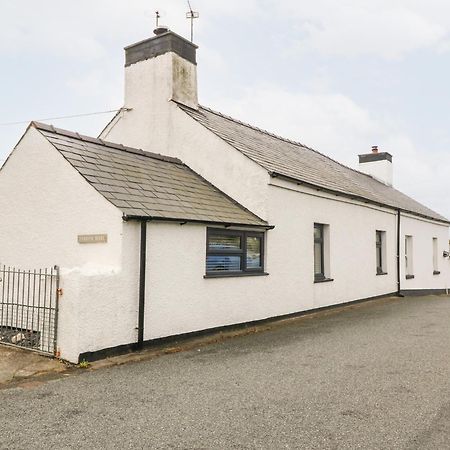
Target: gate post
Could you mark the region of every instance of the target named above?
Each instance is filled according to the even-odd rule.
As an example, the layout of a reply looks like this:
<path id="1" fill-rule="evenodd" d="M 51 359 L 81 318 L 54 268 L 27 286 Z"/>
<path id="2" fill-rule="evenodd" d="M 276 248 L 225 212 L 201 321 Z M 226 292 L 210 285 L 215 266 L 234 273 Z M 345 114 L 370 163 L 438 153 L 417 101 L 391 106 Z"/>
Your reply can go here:
<path id="1" fill-rule="evenodd" d="M 55 307 L 54 330 L 54 352 L 53 352 L 55 357 L 59 357 L 57 346 L 58 328 L 59 305 L 59 299 L 62 294 L 62 290 L 60 288 L 60 270 L 59 266 L 55 265 L 54 269 L 56 272 L 56 280 L 55 303 Z"/>

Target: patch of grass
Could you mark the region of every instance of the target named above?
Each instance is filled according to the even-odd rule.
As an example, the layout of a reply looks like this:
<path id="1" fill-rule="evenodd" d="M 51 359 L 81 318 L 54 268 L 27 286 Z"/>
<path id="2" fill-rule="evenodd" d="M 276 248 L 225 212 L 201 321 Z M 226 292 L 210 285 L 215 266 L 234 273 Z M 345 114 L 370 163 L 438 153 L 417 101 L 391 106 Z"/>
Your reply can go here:
<path id="1" fill-rule="evenodd" d="M 79 363 L 79 367 L 83 369 L 85 369 L 89 368 L 90 364 L 88 361 L 84 360 L 83 360 Z"/>

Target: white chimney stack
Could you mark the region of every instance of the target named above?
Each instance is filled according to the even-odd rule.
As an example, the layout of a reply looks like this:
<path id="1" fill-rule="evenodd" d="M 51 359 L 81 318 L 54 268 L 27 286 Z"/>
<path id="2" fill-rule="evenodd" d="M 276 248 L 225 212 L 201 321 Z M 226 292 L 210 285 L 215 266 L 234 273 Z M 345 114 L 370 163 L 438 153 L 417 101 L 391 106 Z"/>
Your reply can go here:
<path id="1" fill-rule="evenodd" d="M 129 46 L 125 48 L 126 59 L 125 68 L 125 107 L 130 108 L 144 107 L 151 102 L 154 107 L 158 103 L 174 100 L 194 109 L 198 109 L 196 55 L 197 46 L 184 38 L 170 31 L 165 27 L 158 27 L 154 32 L 156 36 Z"/>
<path id="2" fill-rule="evenodd" d="M 179 103 L 194 109 L 198 109 L 196 52 L 198 47 L 184 38 L 170 31 L 165 27 L 160 26 L 154 30 L 155 36 L 129 46 L 125 48 L 125 100 L 123 110 L 108 125 L 99 136 L 103 139 L 120 143 L 133 147 L 141 148 L 156 152 L 166 151 L 170 148 L 171 130 L 173 123 L 173 117 L 177 110 L 177 106 L 173 102 Z"/>
<path id="3" fill-rule="evenodd" d="M 393 186 L 393 177 L 392 154 L 385 152 L 379 152 L 378 147 L 373 145 L 371 153 L 359 155 L 359 169 L 360 171 L 369 175 L 389 186 Z"/>

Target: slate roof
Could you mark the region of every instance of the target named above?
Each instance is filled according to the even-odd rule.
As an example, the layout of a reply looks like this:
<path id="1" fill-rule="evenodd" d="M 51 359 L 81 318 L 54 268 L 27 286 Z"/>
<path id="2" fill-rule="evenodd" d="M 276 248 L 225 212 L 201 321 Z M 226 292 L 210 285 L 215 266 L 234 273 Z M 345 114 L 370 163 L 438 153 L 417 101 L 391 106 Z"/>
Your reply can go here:
<path id="1" fill-rule="evenodd" d="M 289 179 L 369 202 L 390 207 L 421 216 L 449 223 L 447 219 L 399 191 L 382 183 L 370 176 L 350 168 L 300 143 L 285 139 L 202 106 L 197 111 L 179 104 L 178 106 L 198 122 L 232 146 L 267 170 L 272 175 L 283 176 Z"/>
<path id="2" fill-rule="evenodd" d="M 220 191 L 177 159 L 122 146 L 39 123 L 31 123 L 97 191 L 123 212 L 127 218 L 149 218 L 157 220 L 176 220 L 209 223 L 243 225 L 268 227 L 268 224 Z"/>

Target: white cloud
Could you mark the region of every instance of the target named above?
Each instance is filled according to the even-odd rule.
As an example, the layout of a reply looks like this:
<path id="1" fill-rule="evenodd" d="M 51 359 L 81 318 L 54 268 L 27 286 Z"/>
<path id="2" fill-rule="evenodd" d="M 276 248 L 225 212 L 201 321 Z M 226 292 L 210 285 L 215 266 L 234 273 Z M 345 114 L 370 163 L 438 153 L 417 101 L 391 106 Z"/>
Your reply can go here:
<path id="1" fill-rule="evenodd" d="M 332 0 L 316 0 L 312 2 L 300 2 L 296 0 L 238 0 L 216 1 L 198 0 L 192 3 L 194 8 L 200 12 L 200 18 L 195 25 L 199 34 L 218 26 L 221 20 L 233 18 L 236 24 L 245 22 L 264 27 L 271 23 L 271 39 L 285 39 L 293 50 L 318 52 L 324 55 L 351 57 L 374 55 L 389 59 L 398 58 L 414 50 L 424 48 L 434 48 L 439 51 L 448 51 L 450 23 L 450 4 L 445 0 L 434 0 L 431 5 L 429 1 L 421 0 L 346 0 L 339 2 Z M 48 54 L 52 52 L 69 56 L 82 56 L 86 59 L 102 57 L 107 41 L 128 42 L 131 30 L 135 30 L 136 39 L 149 35 L 154 26 L 154 13 L 157 8 L 161 14 L 161 22 L 187 37 L 189 33 L 189 24 L 185 17 L 187 6 L 185 0 L 135 0 L 131 1 L 117 0 L 79 0 L 75 3 L 61 0 L 46 0 L 34 8 L 29 0 L 2 0 L 0 52 L 13 52 L 19 49 L 42 51 Z"/>
<path id="2" fill-rule="evenodd" d="M 314 51 L 318 51 L 326 55 L 350 57 L 365 55 L 377 55 L 389 59 L 397 58 L 410 51 L 437 44 L 446 34 L 444 29 L 438 25 L 430 23 L 423 18 L 410 11 L 398 9 L 377 12 L 364 10 L 341 13 L 340 21 L 334 20 L 327 23 L 321 28 L 310 23 L 304 23 L 304 30 L 307 36 L 302 44 Z"/>
<path id="3" fill-rule="evenodd" d="M 312 94 L 308 92 L 292 92 L 273 85 L 257 85 L 246 90 L 237 98 L 224 99 L 220 104 L 232 115 L 285 137 L 300 141 L 321 151 L 332 153 L 343 162 L 351 165 L 356 159 L 356 155 L 363 152 L 376 142 L 376 138 L 382 131 L 382 127 L 372 118 L 368 112 L 359 106 L 349 98 L 341 94 Z"/>
<path id="4" fill-rule="evenodd" d="M 398 0 L 394 2 L 388 0 L 368 0 L 350 1 L 316 0 L 312 2 L 300 2 L 292 0 L 277 1 L 267 0 L 270 5 L 269 11 L 276 11 L 279 18 L 285 17 L 287 23 L 292 22 L 296 23 L 291 30 L 296 32 L 294 38 L 290 35 L 293 50 L 318 52 L 326 56 L 352 57 L 367 56 L 376 56 L 388 59 L 397 59 L 414 50 L 425 48 L 439 49 L 449 34 L 450 24 L 448 17 L 450 13 L 450 3 L 443 1 L 435 1 L 434 7 L 424 8 L 429 2 Z"/>
<path id="5" fill-rule="evenodd" d="M 68 88 L 67 96 L 75 96 L 83 98 L 90 97 L 95 95 L 97 104 L 104 104 L 106 108 L 117 108 L 123 106 L 123 88 L 122 90 L 123 80 L 118 71 L 112 72 L 103 68 L 97 68 L 87 72 L 84 72 L 77 77 L 73 76 L 65 82 Z"/>
<path id="6" fill-rule="evenodd" d="M 107 43 L 113 41 L 122 45 L 128 42 L 131 30 L 135 30 L 136 41 L 144 36 L 150 36 L 155 24 L 154 12 L 162 3 L 161 14 L 161 23 L 167 22 L 174 30 L 188 30 L 188 24 L 185 17 L 186 3 L 179 0 L 150 1 L 142 0 L 125 1 L 119 0 L 78 0 L 74 2 L 55 0 L 47 0 L 32 7 L 30 0 L 2 0 L 2 13 L 0 17 L 0 26 L 2 39 L 0 39 L 0 53 L 14 53 L 21 51 L 49 54 L 57 54 L 60 58 L 71 57 L 90 59 L 105 56 Z"/>

